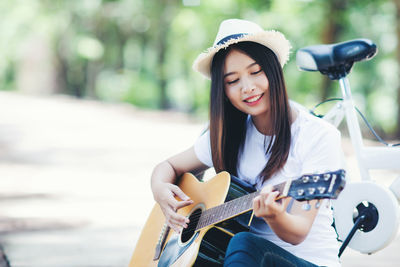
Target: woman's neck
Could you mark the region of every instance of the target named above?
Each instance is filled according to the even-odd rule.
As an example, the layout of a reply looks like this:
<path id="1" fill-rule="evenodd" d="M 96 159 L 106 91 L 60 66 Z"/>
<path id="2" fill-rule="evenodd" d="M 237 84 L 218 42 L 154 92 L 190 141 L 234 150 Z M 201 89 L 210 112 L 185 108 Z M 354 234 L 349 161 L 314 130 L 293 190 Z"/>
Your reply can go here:
<path id="1" fill-rule="evenodd" d="M 252 116 L 252 120 L 255 127 L 256 127 L 257 131 L 265 135 L 272 135 L 273 133 L 271 120 L 270 117 L 270 113 L 256 116 Z"/>
<path id="2" fill-rule="evenodd" d="M 252 120 L 257 130 L 261 133 L 265 135 L 273 135 L 273 130 L 271 121 L 270 116 L 270 112 L 266 114 L 256 116 L 252 116 Z M 298 115 L 298 111 L 294 108 L 290 108 L 290 124 L 292 124 L 296 119 Z"/>

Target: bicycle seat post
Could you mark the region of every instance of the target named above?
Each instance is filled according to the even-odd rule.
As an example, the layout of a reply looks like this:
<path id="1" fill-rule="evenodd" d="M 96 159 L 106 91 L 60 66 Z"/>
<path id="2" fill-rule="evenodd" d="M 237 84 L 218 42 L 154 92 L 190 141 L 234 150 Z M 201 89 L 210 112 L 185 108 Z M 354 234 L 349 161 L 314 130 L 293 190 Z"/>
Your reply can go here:
<path id="1" fill-rule="evenodd" d="M 340 77 L 339 82 L 343 98 L 343 106 L 345 111 L 346 121 L 350 137 L 357 159 L 362 180 L 370 180 L 370 176 L 367 167 L 363 166 L 362 153 L 364 147 L 360 128 L 358 120 L 356 114 L 356 112 L 351 93 L 350 85 L 347 76 L 345 76 L 341 78 Z"/>

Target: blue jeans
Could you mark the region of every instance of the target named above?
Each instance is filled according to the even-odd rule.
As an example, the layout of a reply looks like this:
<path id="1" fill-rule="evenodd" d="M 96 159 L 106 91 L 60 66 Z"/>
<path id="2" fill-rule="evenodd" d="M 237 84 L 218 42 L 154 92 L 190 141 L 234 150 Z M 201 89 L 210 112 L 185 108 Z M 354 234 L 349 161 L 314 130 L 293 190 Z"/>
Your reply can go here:
<path id="1" fill-rule="evenodd" d="M 248 267 L 253 266 L 264 266 L 273 267 L 277 266 L 282 267 L 316 267 L 317 265 L 313 264 L 294 255 L 271 242 L 254 234 L 246 232 L 237 233 L 230 241 L 225 256 L 224 266 L 235 267 L 240 266 L 244 266 Z"/>

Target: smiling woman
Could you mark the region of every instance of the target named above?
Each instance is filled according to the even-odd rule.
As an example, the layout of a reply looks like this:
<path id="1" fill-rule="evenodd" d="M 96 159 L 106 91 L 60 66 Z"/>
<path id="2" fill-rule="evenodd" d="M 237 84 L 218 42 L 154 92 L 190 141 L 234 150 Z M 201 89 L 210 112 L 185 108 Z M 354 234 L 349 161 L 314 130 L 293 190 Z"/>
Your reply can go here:
<path id="1" fill-rule="evenodd" d="M 166 218 L 167 225 L 181 235 L 182 228 L 190 229 L 198 223 L 191 217 L 176 212 L 181 208 L 190 208 L 197 203 L 196 196 L 184 193 L 184 189 L 174 185 L 185 172 L 197 173 L 211 167 L 222 174 L 226 171 L 239 178 L 240 183 L 247 184 L 245 188 L 253 186 L 261 193 L 250 202 L 255 216 L 249 224 L 250 233 L 240 233 L 230 238 L 226 251 L 217 255 L 207 254 L 208 263 L 241 266 L 340 266 L 337 255 L 339 247 L 332 224 L 333 219 L 329 201 L 323 205 L 315 200 L 310 201 L 311 207 L 289 198 L 283 199 L 284 195 L 272 190 L 272 185 L 289 182 L 293 179 L 307 173 L 320 173 L 327 170 L 334 171 L 341 168 L 340 133 L 331 125 L 305 112 L 296 103 L 289 103 L 282 68 L 288 58 L 290 46 L 284 35 L 276 31 L 265 31 L 259 26 L 249 21 L 234 19 L 230 19 L 221 23 L 214 45 L 196 58 L 193 68 L 211 80 L 210 107 L 210 127 L 195 143 L 192 147 L 166 160 L 155 167 L 152 176 L 152 192 Z M 168 239 L 164 255 L 159 249 L 164 266 L 174 263 L 176 258 L 167 256 L 176 239 L 171 233 Z M 218 235 L 217 232 L 210 231 L 209 237 Z M 187 248 L 188 253 L 194 252 L 192 248 Z M 205 210 L 211 208 L 203 203 Z M 181 243 L 180 249 L 187 250 Z M 200 192 L 202 186 L 197 185 Z"/>

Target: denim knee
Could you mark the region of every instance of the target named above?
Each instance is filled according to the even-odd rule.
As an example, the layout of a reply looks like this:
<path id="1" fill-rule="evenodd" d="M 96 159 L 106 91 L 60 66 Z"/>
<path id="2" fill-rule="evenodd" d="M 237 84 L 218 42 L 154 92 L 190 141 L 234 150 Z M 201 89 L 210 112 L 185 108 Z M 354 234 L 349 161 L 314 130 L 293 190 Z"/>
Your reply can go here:
<path id="1" fill-rule="evenodd" d="M 255 235 L 247 232 L 242 232 L 235 235 L 230 241 L 226 252 L 224 266 L 258 266 L 258 263 L 262 260 L 260 257 L 262 254 L 258 246 L 254 240 L 258 238 Z"/>
<path id="2" fill-rule="evenodd" d="M 229 243 L 229 246 L 240 246 L 240 247 L 244 245 L 245 244 L 251 243 L 255 236 L 254 234 L 247 232 L 241 232 L 232 237 Z"/>
<path id="3" fill-rule="evenodd" d="M 241 232 L 232 237 L 232 238 L 229 243 L 228 250 L 229 248 L 233 249 L 236 248 L 240 250 L 241 249 L 252 250 L 253 252 L 258 251 L 262 247 L 261 251 L 265 252 L 270 251 L 274 251 L 276 247 L 278 246 L 273 243 L 267 240 L 252 233 L 248 232 Z"/>
<path id="4" fill-rule="evenodd" d="M 230 241 L 226 252 L 224 266 L 234 267 L 251 266 L 278 266 L 285 267 L 312 266 L 317 266 L 300 258 L 299 258 L 280 247 L 268 240 L 249 232 L 242 232 L 235 235 Z"/>

